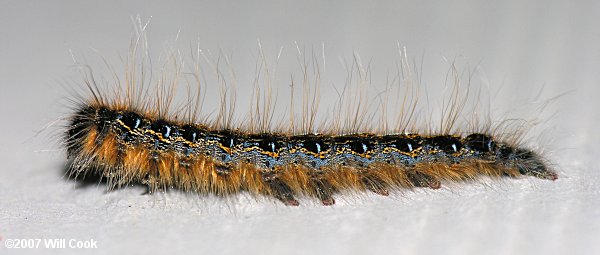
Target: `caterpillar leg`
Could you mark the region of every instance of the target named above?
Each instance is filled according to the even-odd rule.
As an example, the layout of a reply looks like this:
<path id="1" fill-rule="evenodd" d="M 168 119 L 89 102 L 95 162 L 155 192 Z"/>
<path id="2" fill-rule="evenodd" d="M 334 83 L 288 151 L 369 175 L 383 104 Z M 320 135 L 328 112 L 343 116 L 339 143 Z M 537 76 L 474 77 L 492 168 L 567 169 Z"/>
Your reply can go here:
<path id="1" fill-rule="evenodd" d="M 439 189 L 441 186 L 441 182 L 433 177 L 420 172 L 412 171 L 408 171 L 407 175 L 414 187 L 428 187 L 432 189 Z"/>
<path id="2" fill-rule="evenodd" d="M 298 206 L 299 202 L 294 198 L 292 189 L 286 184 L 284 182 L 277 178 L 272 178 L 268 180 L 267 181 L 271 190 L 271 195 L 273 196 L 288 206 Z"/>
<path id="3" fill-rule="evenodd" d="M 333 186 L 328 182 L 325 180 L 321 179 L 319 180 L 315 180 L 315 189 L 316 195 L 321 201 L 323 205 L 328 206 L 335 204 L 335 200 L 332 197 L 332 195 L 335 191 Z"/>
<path id="4" fill-rule="evenodd" d="M 362 179 L 362 181 L 366 188 L 371 191 L 379 195 L 386 196 L 390 195 L 389 194 L 389 190 L 385 187 L 387 186 L 385 182 L 380 178 L 376 176 L 370 175 L 372 176 L 367 176 Z"/>

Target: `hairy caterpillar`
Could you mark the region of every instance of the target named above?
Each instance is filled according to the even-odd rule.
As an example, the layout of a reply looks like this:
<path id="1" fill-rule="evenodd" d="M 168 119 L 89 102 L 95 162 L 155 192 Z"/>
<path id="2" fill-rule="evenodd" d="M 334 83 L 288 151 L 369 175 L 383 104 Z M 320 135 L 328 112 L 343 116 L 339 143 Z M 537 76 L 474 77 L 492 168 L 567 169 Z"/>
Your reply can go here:
<path id="1" fill-rule="evenodd" d="M 136 77 L 139 65 L 136 61 L 141 38 L 146 35 L 141 32 L 132 44 L 124 84 L 118 84 L 113 93 L 108 93 L 99 88 L 92 75 L 85 76 L 89 96 L 77 104 L 66 128 L 64 139 L 72 175 L 97 173 L 107 178 L 111 188 L 142 182 L 152 191 L 172 188 L 206 194 L 227 195 L 242 192 L 273 197 L 288 205 L 298 205 L 297 196 L 309 196 L 320 200 L 324 206 L 336 203 L 333 196 L 338 193 L 350 191 L 370 191 L 383 195 L 398 190 L 420 187 L 439 188 L 441 183 L 472 180 L 482 176 L 497 177 L 512 177 L 531 176 L 552 180 L 557 179 L 557 174 L 550 170 L 540 155 L 513 142 L 503 141 L 490 132 L 458 133 L 448 129 L 436 134 L 426 134 L 408 129 L 409 123 L 396 130 L 377 132 L 361 132 L 332 127 L 324 132 L 313 132 L 310 127 L 298 132 L 292 127 L 289 132 L 269 130 L 268 125 L 271 103 L 262 108 L 262 116 L 257 116 L 248 127 L 233 128 L 229 125 L 231 114 L 223 109 L 217 119 L 226 119 L 220 125 L 210 121 L 196 122 L 199 96 L 185 104 L 185 109 L 172 116 L 170 107 L 176 80 L 160 80 L 155 97 L 151 95 L 142 78 Z M 453 102 L 449 118 L 450 124 L 459 112 L 460 102 Z M 311 114 L 303 113 L 303 126 L 312 126 Z"/>

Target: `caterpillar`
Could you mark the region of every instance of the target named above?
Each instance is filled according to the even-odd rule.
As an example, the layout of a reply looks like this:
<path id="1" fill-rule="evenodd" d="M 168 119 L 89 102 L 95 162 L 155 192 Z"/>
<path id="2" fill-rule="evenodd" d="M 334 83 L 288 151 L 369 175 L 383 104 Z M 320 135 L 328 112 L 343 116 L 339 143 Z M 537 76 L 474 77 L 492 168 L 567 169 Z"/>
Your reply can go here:
<path id="1" fill-rule="evenodd" d="M 405 130 L 380 132 L 276 132 L 251 128 L 220 127 L 207 121 L 203 122 L 168 114 L 167 108 L 172 98 L 169 91 L 175 85 L 167 84 L 152 99 L 142 82 L 133 78 L 135 67 L 131 67 L 125 90 L 117 87 L 112 94 L 102 91 L 89 75 L 86 81 L 89 96 L 76 104 L 64 130 L 64 141 L 70 166 L 69 175 L 98 174 L 107 179 L 109 189 L 132 184 L 144 184 L 152 191 L 175 189 L 196 193 L 226 196 L 243 192 L 277 199 L 289 206 L 299 206 L 298 196 L 316 198 L 324 205 L 334 205 L 336 194 L 348 192 L 372 192 L 384 196 L 392 192 L 423 187 L 437 190 L 444 183 L 469 181 L 482 177 L 505 177 L 516 178 L 528 176 L 551 180 L 559 178 L 541 155 L 516 143 L 502 140 L 490 132 L 424 134 Z M 194 103 L 187 103 L 185 112 L 191 115 Z M 133 48 L 139 45 L 139 37 Z"/>

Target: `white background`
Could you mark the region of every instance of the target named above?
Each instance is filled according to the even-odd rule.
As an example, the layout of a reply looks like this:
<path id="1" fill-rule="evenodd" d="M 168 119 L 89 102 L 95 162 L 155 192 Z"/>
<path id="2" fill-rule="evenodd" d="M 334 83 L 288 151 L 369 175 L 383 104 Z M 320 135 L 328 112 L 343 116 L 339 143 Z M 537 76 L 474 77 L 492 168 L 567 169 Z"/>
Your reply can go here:
<path id="1" fill-rule="evenodd" d="M 598 98 L 600 94 L 600 4 L 596 1 L 384 1 L 377 3 L 350 3 L 346 1 L 272 1 L 212 3 L 208 1 L 172 1 L 168 3 L 107 1 L 92 3 L 77 1 L 0 1 L 0 191 L 0 234 L 2 240 L 18 238 L 72 238 L 97 240 L 97 253 L 133 253 L 268 254 L 588 254 L 598 253 L 597 243 L 600 239 L 600 179 L 598 157 L 600 116 Z M 545 98 L 561 95 L 552 106 L 555 113 L 545 124 L 551 135 L 545 149 L 561 175 L 556 182 L 528 179 L 453 186 L 442 190 L 409 192 L 388 198 L 373 196 L 339 198 L 334 207 L 324 207 L 308 200 L 299 208 L 287 208 L 274 201 L 254 200 L 243 197 L 236 201 L 192 197 L 177 193 L 145 195 L 141 186 L 106 193 L 103 186 L 83 185 L 63 178 L 65 156 L 57 142 L 61 130 L 59 125 L 44 129 L 45 125 L 70 112 L 65 105 L 69 81 L 75 72 L 69 49 L 78 55 L 97 56 L 91 48 L 112 59 L 125 54 L 132 29 L 131 17 L 138 14 L 143 18 L 153 17 L 148 31 L 150 48 L 159 53 L 181 30 L 179 41 L 184 45 L 199 42 L 203 48 L 234 54 L 237 68 L 241 83 L 252 76 L 257 55 L 257 39 L 264 43 L 267 52 L 275 53 L 280 46 L 293 48 L 294 42 L 319 49 L 323 43 L 332 67 L 355 52 L 373 61 L 373 76 L 381 77 L 397 58 L 396 43 L 406 47 L 423 67 L 422 74 L 426 83 L 442 81 L 449 64 L 442 57 L 457 58 L 478 67 L 484 84 L 516 97 L 533 94 L 542 87 Z M 24 252 L 47 254 L 51 252 L 80 253 L 72 249 L 57 250 L 33 249 Z M 17 253 L 0 245 L 1 253 Z M 513 106 L 500 100 L 499 104 L 507 109 Z"/>

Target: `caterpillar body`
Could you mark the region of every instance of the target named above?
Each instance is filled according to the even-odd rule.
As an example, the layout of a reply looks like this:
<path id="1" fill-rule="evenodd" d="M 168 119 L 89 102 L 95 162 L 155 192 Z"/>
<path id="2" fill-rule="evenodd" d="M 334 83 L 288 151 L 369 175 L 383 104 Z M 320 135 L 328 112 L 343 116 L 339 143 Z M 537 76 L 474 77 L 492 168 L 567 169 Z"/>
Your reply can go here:
<path id="1" fill-rule="evenodd" d="M 150 191 L 175 189 L 203 194 L 226 196 L 242 192 L 276 198 L 287 205 L 299 205 L 297 197 L 303 196 L 317 198 L 324 205 L 334 205 L 334 195 L 341 193 L 369 191 L 385 196 L 391 192 L 422 187 L 437 189 L 445 182 L 456 182 L 472 180 L 485 176 L 494 178 L 531 176 L 554 181 L 558 176 L 538 153 L 522 146 L 517 142 L 501 138 L 490 131 L 468 132 L 457 132 L 447 127 L 438 133 L 407 132 L 416 104 L 403 102 L 400 109 L 412 111 L 408 117 L 400 115 L 403 124 L 391 133 L 385 125 L 379 132 L 358 128 L 356 122 L 347 122 L 338 116 L 331 127 L 319 133 L 313 132 L 316 92 L 307 87 L 308 65 L 303 65 L 304 82 L 302 130 L 296 130 L 293 123 L 287 132 L 270 132 L 269 123 L 272 112 L 269 95 L 262 98 L 267 102 L 251 123 L 236 129 L 229 125 L 233 109 L 221 111 L 217 119 L 225 118 L 226 125 L 195 120 L 201 99 L 199 87 L 196 100 L 189 100 L 182 111 L 189 117 L 184 121 L 179 111 L 174 115 L 169 115 L 169 108 L 183 64 L 177 50 L 169 59 L 175 70 L 164 70 L 158 82 L 156 98 L 149 97 L 147 73 L 144 65 L 147 55 L 145 26 L 138 20 L 137 35 L 131 42 L 123 80 L 113 73 L 116 85 L 110 94 L 101 89 L 91 72 L 84 76 L 88 96 L 79 97 L 66 124 L 63 141 L 70 164 L 68 175 L 73 176 L 97 174 L 107 179 L 109 189 L 132 184 L 146 184 Z M 452 126 L 463 106 L 456 85 L 449 106 L 448 126 Z M 402 73 L 410 69 L 404 52 L 401 56 Z M 349 110 L 351 117 L 367 115 L 362 109 Z M 200 71 L 195 60 L 194 78 L 198 80 Z M 221 94 L 221 110 L 228 109 Z M 340 128 L 340 122 L 350 123 L 350 128 Z M 367 72 L 357 75 L 362 79 L 369 80 Z M 202 55 L 198 48 L 196 59 Z M 220 82 L 223 75 L 217 70 Z M 483 130 L 480 126 L 470 130 Z M 339 107 L 338 113 L 347 110 Z M 404 101 L 412 97 L 404 95 Z M 365 105 L 360 101 L 353 105 Z"/>
<path id="2" fill-rule="evenodd" d="M 333 195 L 338 192 L 368 190 L 383 195 L 395 190 L 418 187 L 440 188 L 440 182 L 469 180 L 481 176 L 499 177 L 503 176 L 516 177 L 525 175 L 553 180 L 558 176 L 547 168 L 542 158 L 532 151 L 494 140 L 491 135 L 475 133 L 464 136 L 446 135 L 424 136 L 417 134 L 397 134 L 381 135 L 365 133 L 341 135 L 308 134 L 302 135 L 292 135 L 272 133 L 248 133 L 237 130 L 213 130 L 201 124 L 176 122 L 168 119 L 157 119 L 134 110 L 107 105 L 82 105 L 72 118 L 66 134 L 68 157 L 73 160 L 72 166 L 77 171 L 84 169 L 94 169 L 109 179 L 110 186 L 119 186 L 132 183 L 146 183 L 151 190 L 174 188 L 192 192 L 226 195 L 245 191 L 255 194 L 275 197 L 287 205 L 299 205 L 296 196 L 304 195 L 320 199 L 325 206 L 334 204 Z"/>

